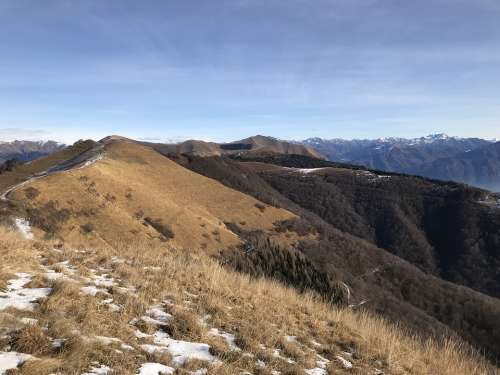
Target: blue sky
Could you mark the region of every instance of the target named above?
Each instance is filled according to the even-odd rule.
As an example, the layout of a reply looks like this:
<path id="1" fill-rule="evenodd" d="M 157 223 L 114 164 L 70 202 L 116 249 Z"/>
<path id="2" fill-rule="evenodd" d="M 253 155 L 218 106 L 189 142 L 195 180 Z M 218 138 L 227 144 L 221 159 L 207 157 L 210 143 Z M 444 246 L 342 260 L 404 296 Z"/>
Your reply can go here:
<path id="1" fill-rule="evenodd" d="M 315 136 L 353 138 L 396 136 L 411 137 L 444 132 L 452 135 L 500 138 L 500 3 L 496 0 L 179 0 L 0 0 L 0 141 L 16 138 L 53 139 L 68 142 L 81 138 L 99 138 L 111 134 L 163 141 L 173 139 L 193 138 L 226 141 L 257 134 L 265 134 L 287 139 L 298 139 Z"/>

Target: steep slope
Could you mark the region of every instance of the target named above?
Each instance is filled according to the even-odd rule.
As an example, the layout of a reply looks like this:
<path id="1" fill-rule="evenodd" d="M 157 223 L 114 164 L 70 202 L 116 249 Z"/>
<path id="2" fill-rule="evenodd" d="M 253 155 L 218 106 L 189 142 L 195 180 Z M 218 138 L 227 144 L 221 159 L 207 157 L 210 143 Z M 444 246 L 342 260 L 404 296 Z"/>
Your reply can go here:
<path id="1" fill-rule="evenodd" d="M 346 165 L 340 168 L 335 164 L 331 167 L 326 167 L 327 162 L 319 162 L 314 159 L 284 157 L 261 158 L 261 160 L 287 166 L 296 165 L 295 169 L 283 168 L 263 170 L 256 166 L 260 176 L 275 189 L 302 207 L 314 212 L 331 224 L 343 231 L 364 239 L 416 265 L 424 271 L 454 282 L 465 285 L 495 297 L 500 297 L 500 283 L 497 279 L 497 270 L 500 264 L 500 254 L 498 244 L 500 240 L 500 206 L 496 205 L 492 193 L 455 183 L 440 182 L 412 176 L 351 169 Z"/>
<path id="2" fill-rule="evenodd" d="M 246 155 L 283 154 L 295 154 L 319 158 L 323 158 L 320 154 L 312 148 L 307 146 L 288 142 L 265 136 L 258 135 L 238 141 L 220 144 L 195 140 L 190 140 L 177 144 L 167 144 L 149 143 L 143 142 L 143 144 L 150 146 L 162 153 L 166 155 L 171 154 L 184 154 L 200 156 L 215 156 L 235 154 Z"/>
<path id="3" fill-rule="evenodd" d="M 0 142 L 0 164 L 8 160 L 13 159 L 23 162 L 31 161 L 42 156 L 48 155 L 65 147 L 65 146 L 57 142 L 51 141 L 41 142 L 43 141 L 23 141 L 18 140 L 10 142 Z"/>
<path id="4" fill-rule="evenodd" d="M 500 141 L 468 152 L 464 152 L 454 156 L 441 158 L 424 164 L 415 169 L 415 172 L 421 175 L 444 180 L 451 180 L 463 182 L 495 191 L 500 191 Z"/>
<path id="5" fill-rule="evenodd" d="M 498 370 L 461 343 L 453 340 L 420 342 L 399 328 L 373 316 L 327 305 L 315 294 L 300 295 L 291 289 L 265 279 L 255 280 L 223 268 L 201 251 L 184 252 L 168 246 L 157 246 L 150 242 L 137 246 L 127 244 L 115 247 L 85 246 L 77 250 L 47 241 L 27 241 L 0 227 L 0 285 L 6 292 L 0 292 L 0 370 L 21 375 L 76 374 L 118 374 L 122 375 L 179 374 L 229 375 L 247 373 L 265 375 L 278 373 L 319 375 L 350 374 L 425 375 L 429 374 L 452 375 L 499 374 Z"/>
<path id="6" fill-rule="evenodd" d="M 263 157 L 268 162 L 287 164 L 288 168 L 253 162 L 240 163 L 226 158 L 181 158 L 177 161 L 198 172 L 217 179 L 227 185 L 253 195 L 261 200 L 290 210 L 301 217 L 302 221 L 285 224 L 286 229 L 300 233 L 318 233 L 317 240 L 305 239 L 291 250 L 248 232 L 247 239 L 256 250 L 242 257 L 236 252 L 222 254 L 225 261 L 237 269 L 257 275 L 268 275 L 300 287 L 304 282 L 296 274 L 280 266 L 288 256 L 286 251 L 298 251 L 320 272 L 332 279 L 344 282 L 349 288 L 347 299 L 349 304 L 374 311 L 415 328 L 419 332 L 444 334 L 451 329 L 479 347 L 497 356 L 500 350 L 495 336 L 500 333 L 500 327 L 493 317 L 500 312 L 500 301 L 469 289 L 442 280 L 435 252 L 409 208 L 422 206 L 421 198 L 430 198 L 442 203 L 460 202 L 460 195 L 454 196 L 453 191 L 463 189 L 459 184 L 450 184 L 428 181 L 422 178 L 401 176 L 381 177 L 373 173 L 350 168 L 325 168 L 326 161 L 294 156 Z M 461 245 L 465 252 L 459 255 L 453 269 L 464 277 L 453 280 L 493 293 L 499 285 L 495 281 L 495 263 L 469 262 L 465 261 L 471 253 L 465 241 Z M 445 231 L 436 226 L 432 235 L 442 235 L 443 244 L 450 234 L 460 232 L 462 227 L 454 227 L 450 218 L 460 218 L 457 211 L 444 204 L 440 208 L 448 212 L 449 218 L 436 217 L 436 222 L 451 226 Z M 492 241 L 487 245 L 492 247 L 482 249 L 484 256 L 497 257 L 493 237 L 498 235 L 498 229 L 491 221 L 491 227 L 484 227 Z M 486 215 L 496 213 L 491 208 L 467 201 L 465 206 L 471 204 Z M 470 198 L 480 198 L 485 192 L 472 189 Z M 311 285 L 319 292 L 332 287 Z M 457 242 L 450 239 L 448 249 L 453 250 Z M 466 264 L 484 268 L 464 268 Z M 414 188 L 422 189 L 420 198 Z M 476 272 L 476 277 L 467 281 L 465 275 L 472 277 Z M 301 168 L 290 168 L 294 164 Z M 318 170 L 307 168 L 317 166 Z M 235 228 L 237 232 L 245 229 Z"/>
<path id="7" fill-rule="evenodd" d="M 13 201 L 24 202 L 30 222 L 48 235 L 62 238 L 74 244 L 113 244 L 125 242 L 140 243 L 144 241 L 168 242 L 173 245 L 187 249 L 196 248 L 216 249 L 240 243 L 238 237 L 225 227 L 225 222 L 243 223 L 248 230 L 273 230 L 274 222 L 292 218 L 292 214 L 284 210 L 265 206 L 255 199 L 223 186 L 217 182 L 189 171 L 147 147 L 142 146 L 130 141 L 111 139 L 104 141 L 104 158 L 86 168 L 73 170 L 39 179 L 11 193 L 10 197 Z"/>

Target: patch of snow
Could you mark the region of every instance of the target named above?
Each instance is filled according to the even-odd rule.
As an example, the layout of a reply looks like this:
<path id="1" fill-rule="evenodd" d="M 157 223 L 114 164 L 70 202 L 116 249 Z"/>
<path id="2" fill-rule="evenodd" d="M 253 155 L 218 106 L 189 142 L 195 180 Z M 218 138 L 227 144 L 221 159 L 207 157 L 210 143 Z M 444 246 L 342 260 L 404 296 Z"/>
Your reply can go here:
<path id="1" fill-rule="evenodd" d="M 143 269 L 146 270 L 157 271 L 161 270 L 161 267 L 155 266 L 144 266 Z"/>
<path id="2" fill-rule="evenodd" d="M 311 344 L 317 347 L 321 347 L 322 345 L 322 344 L 314 340 L 310 340 Z"/>
<path id="3" fill-rule="evenodd" d="M 138 374 L 136 375 L 154 375 L 173 374 L 175 370 L 174 368 L 166 366 L 162 364 L 158 363 L 144 363 L 139 370 Z"/>
<path id="4" fill-rule="evenodd" d="M 90 372 L 88 372 L 81 375 L 106 375 L 110 373 L 112 371 L 110 367 L 103 365 L 102 365 L 98 367 L 95 366 L 90 369 Z"/>
<path id="5" fill-rule="evenodd" d="M 97 286 L 107 287 L 111 287 L 115 285 L 114 279 L 106 274 L 101 274 L 103 275 L 97 275 L 93 276 L 93 283 Z"/>
<path id="6" fill-rule="evenodd" d="M 23 218 L 16 218 L 15 220 L 15 224 L 17 228 L 25 239 L 29 240 L 33 240 L 34 238 L 29 221 Z"/>
<path id="7" fill-rule="evenodd" d="M 146 311 L 147 315 L 161 322 L 165 323 L 169 322 L 167 321 L 172 318 L 172 315 L 164 311 L 162 306 L 160 305 L 155 305 Z"/>
<path id="8" fill-rule="evenodd" d="M 26 324 L 27 325 L 36 325 L 38 323 L 38 319 L 31 318 L 27 318 L 25 317 L 20 319 L 22 323 Z"/>
<path id="9" fill-rule="evenodd" d="M 191 372 L 191 375 L 206 375 L 208 373 L 208 369 L 204 368 L 200 368 L 202 369 L 199 369 L 193 372 Z"/>
<path id="10" fill-rule="evenodd" d="M 55 265 L 62 267 L 63 268 L 64 268 L 67 273 L 71 274 L 75 274 L 77 270 L 74 266 L 73 267 L 67 259 L 66 261 L 60 262 Z"/>
<path id="11" fill-rule="evenodd" d="M 115 256 L 112 256 L 111 258 L 111 262 L 114 263 L 121 264 L 126 262 L 127 261 L 123 258 Z"/>
<path id="12" fill-rule="evenodd" d="M 19 368 L 18 367 L 28 360 L 34 358 L 31 355 L 22 353 L 14 352 L 0 352 L 0 374 L 4 374 L 8 370 Z"/>
<path id="13" fill-rule="evenodd" d="M 296 169 L 297 172 L 305 174 L 309 174 L 314 172 L 326 169 L 326 168 L 322 167 L 324 168 L 302 168 Z"/>
<path id="14" fill-rule="evenodd" d="M 27 310 L 32 311 L 37 305 L 35 301 L 39 299 L 47 297 L 51 293 L 51 288 L 24 288 L 24 286 L 32 281 L 31 275 L 26 273 L 18 273 L 15 275 L 19 278 L 15 279 L 9 280 L 6 292 L 0 292 L 0 311 L 10 307 L 20 310 Z"/>
<path id="15" fill-rule="evenodd" d="M 184 291 L 184 295 L 185 294 L 189 297 L 194 298 L 198 298 L 198 295 L 197 294 L 193 294 L 186 291 Z"/>
<path id="16" fill-rule="evenodd" d="M 209 335 L 221 337 L 223 337 L 231 351 L 240 351 L 242 350 L 234 343 L 236 339 L 234 335 L 223 331 L 220 331 L 216 328 L 211 328 L 208 333 Z"/>
<path id="17" fill-rule="evenodd" d="M 52 348 L 57 349 L 61 348 L 67 340 L 65 339 L 52 339 L 51 342 Z"/>
<path id="18" fill-rule="evenodd" d="M 211 315 L 209 314 L 204 315 L 202 318 L 199 319 L 200 326 L 201 325 L 205 327 L 207 326 L 207 323 L 211 317 Z"/>
<path id="19" fill-rule="evenodd" d="M 65 276 L 63 273 L 57 272 L 51 269 L 47 269 L 47 270 L 44 276 L 45 276 L 46 279 L 51 280 L 57 280 L 65 278 Z"/>
<path id="20" fill-rule="evenodd" d="M 308 369 L 304 370 L 307 375 L 328 375 L 328 373 L 325 369 L 321 368 L 314 368 L 312 369 Z"/>
<path id="21" fill-rule="evenodd" d="M 137 329 L 134 332 L 135 337 L 139 339 L 151 337 L 153 335 L 151 335 L 144 333 L 141 331 Z"/>
<path id="22" fill-rule="evenodd" d="M 123 294 L 132 294 L 136 292 L 137 290 L 138 289 L 134 286 L 128 286 L 124 287 L 122 286 L 121 286 L 113 288 L 118 292 L 119 292 Z"/>
<path id="23" fill-rule="evenodd" d="M 282 356 L 281 351 L 280 349 L 275 349 L 273 353 L 273 357 L 282 359 L 283 360 L 290 364 L 292 364 L 296 363 L 295 361 L 290 358 L 289 358 Z"/>
<path id="24" fill-rule="evenodd" d="M 325 369 L 326 367 L 330 362 L 329 360 L 318 354 L 317 355 L 317 366 L 320 368 Z"/>
<path id="25" fill-rule="evenodd" d="M 105 345 L 110 345 L 114 343 L 116 344 L 120 344 L 120 348 L 124 350 L 131 351 L 135 350 L 134 349 L 133 347 L 129 345 L 124 343 L 121 339 L 113 337 L 101 336 L 95 336 L 95 340 Z"/>
<path id="26" fill-rule="evenodd" d="M 113 298 L 109 298 L 100 302 L 99 305 L 103 305 L 108 307 L 110 311 L 115 312 L 121 311 L 122 308 L 123 307 L 112 302 L 114 301 Z"/>
<path id="27" fill-rule="evenodd" d="M 141 317 L 141 320 L 147 324 L 154 325 L 162 326 L 166 326 L 167 324 L 167 323 L 150 317 L 146 315 Z"/>
<path id="28" fill-rule="evenodd" d="M 351 369 L 353 366 L 351 362 L 347 360 L 340 356 L 336 356 L 336 358 L 340 363 L 344 369 Z"/>
<path id="29" fill-rule="evenodd" d="M 189 360 L 194 359 L 211 362 L 215 361 L 215 357 L 209 352 L 210 347 L 208 344 L 183 341 L 166 338 L 155 337 L 154 341 L 156 345 L 141 345 L 142 349 L 151 354 L 158 352 L 160 353 L 165 352 L 169 353 L 172 357 L 173 364 L 178 367 L 181 366 Z"/>
<path id="30" fill-rule="evenodd" d="M 86 286 L 79 289 L 84 294 L 95 296 L 99 293 L 103 293 L 104 294 L 109 295 L 108 291 L 107 290 L 102 288 L 98 288 L 95 286 Z"/>
<path id="31" fill-rule="evenodd" d="M 297 336 L 293 336 L 288 335 L 284 336 L 284 337 L 287 342 L 296 342 L 297 340 Z"/>

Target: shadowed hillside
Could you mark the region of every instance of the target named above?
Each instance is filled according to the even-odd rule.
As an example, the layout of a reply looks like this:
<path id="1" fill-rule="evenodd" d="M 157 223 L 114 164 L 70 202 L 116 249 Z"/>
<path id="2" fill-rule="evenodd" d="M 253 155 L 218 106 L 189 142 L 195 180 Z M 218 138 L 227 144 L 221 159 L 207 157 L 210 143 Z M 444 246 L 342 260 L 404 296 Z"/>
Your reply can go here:
<path id="1" fill-rule="evenodd" d="M 472 204 L 480 215 L 496 214 L 493 210 L 474 201 L 487 194 L 482 190 L 465 188 L 459 184 L 430 181 L 422 178 L 394 174 L 389 177 L 355 168 L 327 168 L 324 161 L 293 156 L 275 156 L 261 159 L 270 162 L 286 164 L 287 168 L 269 164 L 250 162 L 241 163 L 227 158 L 208 158 L 182 157 L 176 160 L 181 164 L 254 196 L 267 203 L 286 208 L 303 218 L 303 223 L 289 224 L 289 231 L 317 233 L 318 240 L 305 239 L 296 247 L 316 269 L 325 274 L 329 280 L 343 281 L 349 286 L 352 304 L 381 313 L 397 321 L 403 321 L 421 333 L 444 332 L 447 326 L 477 345 L 498 354 L 500 349 L 495 338 L 500 329 L 492 316 L 500 312 L 500 300 L 442 280 L 441 276 L 493 294 L 498 286 L 494 278 L 494 267 L 486 264 L 481 273 L 485 272 L 486 277 L 474 277 L 474 269 L 464 267 L 464 263 L 481 267 L 481 262 L 467 262 L 467 242 L 461 242 L 462 258 L 457 253 L 456 263 L 446 263 L 446 270 L 440 263 L 452 259 L 444 247 L 438 257 L 435 243 L 429 243 L 427 230 L 435 236 L 441 235 L 443 242 L 448 238 L 454 247 L 457 243 L 449 233 L 464 228 L 438 217 L 434 224 L 441 223 L 450 227 L 434 227 L 431 221 L 422 228 L 417 218 L 431 220 L 439 209 L 452 217 L 459 217 L 451 205 L 463 202 L 465 208 Z M 279 266 L 284 249 L 266 238 L 265 234 L 248 233 L 250 242 L 258 244 L 255 251 L 240 257 L 234 252 L 223 255 L 234 268 L 258 275 L 278 275 L 279 279 L 293 280 L 300 287 L 302 282 Z M 491 241 L 484 250 L 484 256 L 495 256 L 494 239 L 498 232 L 493 224 L 489 230 Z M 276 264 L 276 269 L 270 269 L 268 264 Z M 291 168 L 294 163 L 301 168 Z"/>

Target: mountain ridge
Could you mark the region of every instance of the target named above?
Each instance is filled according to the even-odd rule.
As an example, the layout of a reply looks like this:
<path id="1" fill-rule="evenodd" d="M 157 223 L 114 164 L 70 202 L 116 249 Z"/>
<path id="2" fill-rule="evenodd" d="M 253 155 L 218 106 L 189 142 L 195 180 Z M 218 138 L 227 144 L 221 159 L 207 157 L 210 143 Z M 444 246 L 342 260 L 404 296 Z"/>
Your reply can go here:
<path id="1" fill-rule="evenodd" d="M 419 175 L 444 180 L 452 180 L 494 190 L 500 190 L 500 179 L 496 173 L 499 162 L 499 157 L 498 153 L 487 151 L 494 148 L 496 143 L 492 140 L 473 138 L 450 137 L 444 134 L 435 134 L 424 137 L 410 139 L 402 138 L 360 139 L 351 140 L 310 138 L 301 142 L 314 148 L 327 157 L 327 160 L 362 165 L 373 169 Z M 470 161 L 469 153 L 476 157 L 474 162 Z M 491 166 L 486 170 L 480 167 L 484 165 Z"/>

